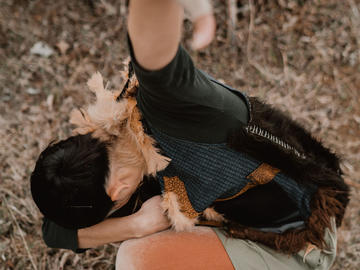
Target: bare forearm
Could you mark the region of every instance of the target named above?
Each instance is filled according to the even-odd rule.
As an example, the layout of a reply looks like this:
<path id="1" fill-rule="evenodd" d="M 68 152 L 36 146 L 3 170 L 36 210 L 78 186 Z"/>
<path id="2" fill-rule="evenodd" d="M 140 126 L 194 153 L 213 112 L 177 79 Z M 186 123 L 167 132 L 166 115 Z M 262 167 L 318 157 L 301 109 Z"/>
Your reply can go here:
<path id="1" fill-rule="evenodd" d="M 91 248 L 109 243 L 122 241 L 137 237 L 139 232 L 137 230 L 136 226 L 136 222 L 133 215 L 119 218 L 113 218 L 105 220 L 102 222 L 93 226 L 81 229 L 78 230 L 78 244 L 79 248 Z"/>
<path id="2" fill-rule="evenodd" d="M 147 69 L 152 70 L 160 69 L 170 62 L 176 53 L 181 36 L 182 23 L 183 19 L 183 10 L 175 0 L 130 0 L 128 26 L 128 30 L 132 43 L 136 59 L 140 65 Z"/>
<path id="3" fill-rule="evenodd" d="M 154 196 L 145 202 L 142 206 L 139 211 L 129 216 L 118 218 L 113 218 L 105 220 L 100 223 L 90 227 L 78 230 L 78 248 L 90 248 L 106 244 L 108 243 L 124 241 L 133 238 L 138 238 L 167 229 L 170 225 L 168 220 L 161 206 L 162 200 L 160 196 Z"/>

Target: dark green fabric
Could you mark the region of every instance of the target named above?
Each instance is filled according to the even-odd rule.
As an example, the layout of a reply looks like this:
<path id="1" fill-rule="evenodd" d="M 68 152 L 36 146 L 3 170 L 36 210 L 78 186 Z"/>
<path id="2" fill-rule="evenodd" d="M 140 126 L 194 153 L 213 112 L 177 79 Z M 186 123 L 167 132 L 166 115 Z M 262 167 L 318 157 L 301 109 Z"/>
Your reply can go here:
<path id="1" fill-rule="evenodd" d="M 87 249 L 78 249 L 77 236 L 77 230 L 73 229 L 67 229 L 60 226 L 48 219 L 44 217 L 42 227 L 43 239 L 47 246 L 53 248 L 58 248 L 69 249 L 77 253 L 83 252 Z"/>
<path id="2" fill-rule="evenodd" d="M 221 85 L 212 81 L 201 71 L 195 67 L 190 57 L 183 47 L 180 45 L 175 57 L 170 63 L 160 70 L 152 71 L 145 70 L 136 62 L 130 44 L 130 49 L 134 70 L 140 85 L 137 97 L 138 104 L 143 116 L 149 124 L 161 131 L 176 138 L 184 139 L 196 142 L 211 143 L 218 143 L 225 142 L 229 132 L 248 122 L 248 109 L 245 101 L 241 93 L 237 94 Z"/>

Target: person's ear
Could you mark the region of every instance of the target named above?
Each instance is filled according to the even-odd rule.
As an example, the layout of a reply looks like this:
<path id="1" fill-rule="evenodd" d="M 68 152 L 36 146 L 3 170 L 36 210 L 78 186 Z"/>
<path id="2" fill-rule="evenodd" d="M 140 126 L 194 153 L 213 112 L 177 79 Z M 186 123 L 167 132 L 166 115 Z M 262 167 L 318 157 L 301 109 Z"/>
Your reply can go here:
<path id="1" fill-rule="evenodd" d="M 124 199 L 123 197 L 123 193 L 129 188 L 129 185 L 124 184 L 120 183 L 114 186 L 110 189 L 108 194 L 112 201 L 116 201 Z"/>
<path id="2" fill-rule="evenodd" d="M 106 187 L 106 191 L 107 195 L 111 198 L 112 201 L 116 201 L 121 199 L 121 194 L 122 196 L 123 191 L 125 191 L 128 186 L 127 184 L 121 182 L 118 178 L 112 177 L 111 176 L 108 180 Z"/>

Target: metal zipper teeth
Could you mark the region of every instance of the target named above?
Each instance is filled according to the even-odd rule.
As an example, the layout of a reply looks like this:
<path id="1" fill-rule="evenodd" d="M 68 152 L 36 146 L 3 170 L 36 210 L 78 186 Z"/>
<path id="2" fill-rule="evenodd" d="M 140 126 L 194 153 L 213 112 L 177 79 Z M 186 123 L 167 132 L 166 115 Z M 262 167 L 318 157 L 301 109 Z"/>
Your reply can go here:
<path id="1" fill-rule="evenodd" d="M 248 133 L 251 133 L 262 137 L 267 139 L 276 144 L 279 145 L 285 149 L 288 150 L 292 151 L 297 157 L 304 159 L 306 159 L 306 156 L 298 151 L 296 148 L 290 145 L 282 140 L 276 136 L 265 130 L 255 125 L 250 125 L 252 126 L 248 126 L 245 128 Z"/>

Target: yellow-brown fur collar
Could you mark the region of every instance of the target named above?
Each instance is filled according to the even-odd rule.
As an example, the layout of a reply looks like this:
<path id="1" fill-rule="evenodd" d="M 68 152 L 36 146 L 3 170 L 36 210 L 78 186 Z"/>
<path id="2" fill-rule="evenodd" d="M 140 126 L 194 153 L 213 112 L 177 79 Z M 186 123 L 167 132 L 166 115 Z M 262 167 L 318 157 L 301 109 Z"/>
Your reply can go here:
<path id="1" fill-rule="evenodd" d="M 154 145 L 155 140 L 145 133 L 141 121 L 141 115 L 137 106 L 136 99 L 131 95 L 126 95 L 119 101 L 116 100 L 120 93 L 119 91 L 112 92 L 104 88 L 103 79 L 100 73 L 98 72 L 91 77 L 87 83 L 88 87 L 96 96 L 95 102 L 91 104 L 84 109 L 76 109 L 71 112 L 70 123 L 77 127 L 73 130 L 73 135 L 92 133 L 92 136 L 108 144 L 109 158 L 122 166 L 133 166 L 142 168 L 145 175 L 155 175 L 157 171 L 163 170 L 169 163 L 169 158 L 162 156 Z M 138 88 L 138 82 L 134 76 L 130 80 L 127 92 L 132 93 Z"/>

